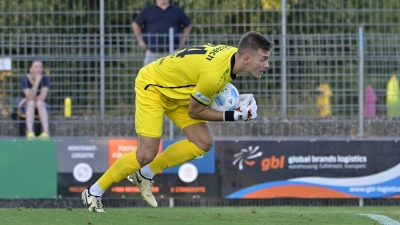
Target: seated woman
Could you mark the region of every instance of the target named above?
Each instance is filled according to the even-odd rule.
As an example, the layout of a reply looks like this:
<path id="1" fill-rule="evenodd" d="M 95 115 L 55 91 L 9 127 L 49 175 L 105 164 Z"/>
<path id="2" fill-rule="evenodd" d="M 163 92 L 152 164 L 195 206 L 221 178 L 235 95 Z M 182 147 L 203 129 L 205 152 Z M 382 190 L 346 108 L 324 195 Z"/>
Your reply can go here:
<path id="1" fill-rule="evenodd" d="M 30 63 L 28 74 L 24 75 L 21 79 L 21 87 L 23 91 L 24 97 L 20 102 L 18 106 L 18 111 L 23 114 L 25 114 L 26 124 L 26 136 L 29 141 L 37 138 L 33 130 L 33 126 L 35 117 L 35 111 L 37 111 L 40 121 L 42 125 L 42 133 L 37 137 L 40 139 L 45 140 L 50 138 L 49 134 L 48 113 L 48 105 L 45 101 L 49 90 L 50 84 L 50 79 L 48 75 L 43 74 L 43 67 L 42 62 L 38 60 L 35 60 Z"/>

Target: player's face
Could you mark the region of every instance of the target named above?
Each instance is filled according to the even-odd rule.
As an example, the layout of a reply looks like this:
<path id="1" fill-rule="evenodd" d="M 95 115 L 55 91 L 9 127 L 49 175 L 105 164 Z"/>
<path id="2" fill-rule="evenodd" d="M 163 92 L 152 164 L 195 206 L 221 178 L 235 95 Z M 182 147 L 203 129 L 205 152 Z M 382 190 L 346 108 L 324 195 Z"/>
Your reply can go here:
<path id="1" fill-rule="evenodd" d="M 248 72 L 255 78 L 260 78 L 264 72 L 268 69 L 269 65 L 268 58 L 269 60 L 270 52 L 259 49 L 259 50 L 250 56 L 248 61 L 247 68 Z"/>

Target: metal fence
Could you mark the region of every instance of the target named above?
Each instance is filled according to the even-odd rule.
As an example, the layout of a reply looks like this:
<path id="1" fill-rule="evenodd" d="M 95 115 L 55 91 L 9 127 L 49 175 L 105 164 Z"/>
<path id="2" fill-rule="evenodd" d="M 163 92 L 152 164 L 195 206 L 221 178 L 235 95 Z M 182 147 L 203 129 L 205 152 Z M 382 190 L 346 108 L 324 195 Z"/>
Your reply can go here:
<path id="1" fill-rule="evenodd" d="M 181 0 L 174 2 L 181 6 L 193 21 L 194 28 L 186 45 L 193 45 L 209 43 L 236 45 L 244 32 L 255 29 L 277 44 L 270 58 L 270 68 L 265 76 L 258 80 L 243 75 L 233 82 L 241 93 L 254 93 L 259 106 L 258 119 L 250 123 L 210 123 L 216 136 L 220 138 L 266 138 L 287 137 L 291 138 L 320 137 L 346 138 L 395 137 L 400 133 L 397 129 L 398 117 L 388 115 L 386 100 L 388 80 L 399 72 L 400 40 L 398 35 L 400 28 L 400 5 L 398 1 L 386 0 L 384 4 L 377 0 L 349 1 L 316 1 L 286 0 L 278 1 L 250 0 L 222 2 Z M 18 124 L 24 122 L 10 118 L 16 107 L 16 100 L 22 95 L 19 79 L 27 70 L 29 60 L 38 59 L 44 61 L 44 69 L 51 77 L 51 86 L 48 100 L 51 106 L 50 128 L 52 136 L 106 136 L 123 137 L 134 136 L 134 80 L 142 64 L 144 54 L 137 44 L 130 27 L 139 10 L 154 1 L 70 1 L 60 2 L 53 0 L 27 1 L 20 4 L 10 0 L 0 2 L 0 58 L 12 58 L 12 68 L 10 72 L 3 71 L 0 80 L 0 132 L 3 137 L 18 137 Z M 375 116 L 367 117 L 363 114 L 364 88 L 371 84 L 377 96 Z M 64 118 L 64 100 L 67 96 L 72 99 L 72 117 Z M 170 130 L 166 121 L 165 137 L 179 137 L 183 134 L 176 129 Z M 324 107 L 324 101 L 330 101 L 330 113 L 323 113 Z"/>

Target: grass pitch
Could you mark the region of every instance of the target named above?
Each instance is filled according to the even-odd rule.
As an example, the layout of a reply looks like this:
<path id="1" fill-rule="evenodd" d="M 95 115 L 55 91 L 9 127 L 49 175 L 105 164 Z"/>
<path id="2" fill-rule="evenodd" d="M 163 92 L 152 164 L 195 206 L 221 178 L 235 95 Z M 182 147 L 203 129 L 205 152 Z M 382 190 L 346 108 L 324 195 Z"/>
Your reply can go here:
<path id="1" fill-rule="evenodd" d="M 359 225 L 372 225 L 387 224 L 400 225 L 400 207 L 330 207 L 326 206 L 322 207 L 296 207 L 298 206 L 289 207 L 285 206 L 277 207 L 266 206 L 268 207 L 181 207 L 169 208 L 165 207 L 155 208 L 106 208 L 107 213 L 96 213 L 90 212 L 85 208 L 48 209 L 34 208 L 0 208 L 0 224 L 10 224 L 14 225 L 27 224 L 55 224 L 94 225 L 105 224 L 109 225 L 134 224 L 187 225 L 222 224 L 237 225 L 235 224 L 256 225 L 260 224 L 265 225 L 269 224 L 278 225 L 284 224 L 293 225 L 312 224 L 319 225 L 327 225 L 331 224 L 338 225 L 346 224 Z M 362 214 L 372 215 L 372 218 L 368 216 Z"/>

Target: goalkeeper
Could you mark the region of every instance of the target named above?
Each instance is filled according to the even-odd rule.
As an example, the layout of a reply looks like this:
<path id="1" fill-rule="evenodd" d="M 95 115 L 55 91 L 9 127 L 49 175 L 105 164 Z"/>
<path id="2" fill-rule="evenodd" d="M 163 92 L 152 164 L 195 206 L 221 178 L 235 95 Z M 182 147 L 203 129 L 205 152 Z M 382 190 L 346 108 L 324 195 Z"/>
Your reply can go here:
<path id="1" fill-rule="evenodd" d="M 99 212 L 105 212 L 100 198 L 108 188 L 126 178 L 138 186 L 145 201 L 153 207 L 157 207 L 157 203 L 151 191 L 152 181 L 153 176 L 162 170 L 187 162 L 205 154 L 210 150 L 213 144 L 213 139 L 207 121 L 247 121 L 257 118 L 257 107 L 256 102 L 251 94 L 241 95 L 241 102 L 237 110 L 224 112 L 213 110 L 208 107 L 212 100 L 227 82 L 231 81 L 240 75 L 250 75 L 255 78 L 260 78 L 269 66 L 268 60 L 274 44 L 259 33 L 252 31 L 245 34 L 240 40 L 237 48 L 226 45 L 214 45 L 210 44 L 186 48 L 158 60 L 142 68 L 135 81 L 136 100 L 135 127 L 138 138 L 138 149 L 122 156 L 100 177 L 98 181 L 83 192 L 82 197 L 83 203 L 88 205 L 90 211 Z M 187 139 L 176 142 L 156 157 L 161 139 L 164 114 L 187 135 Z"/>

